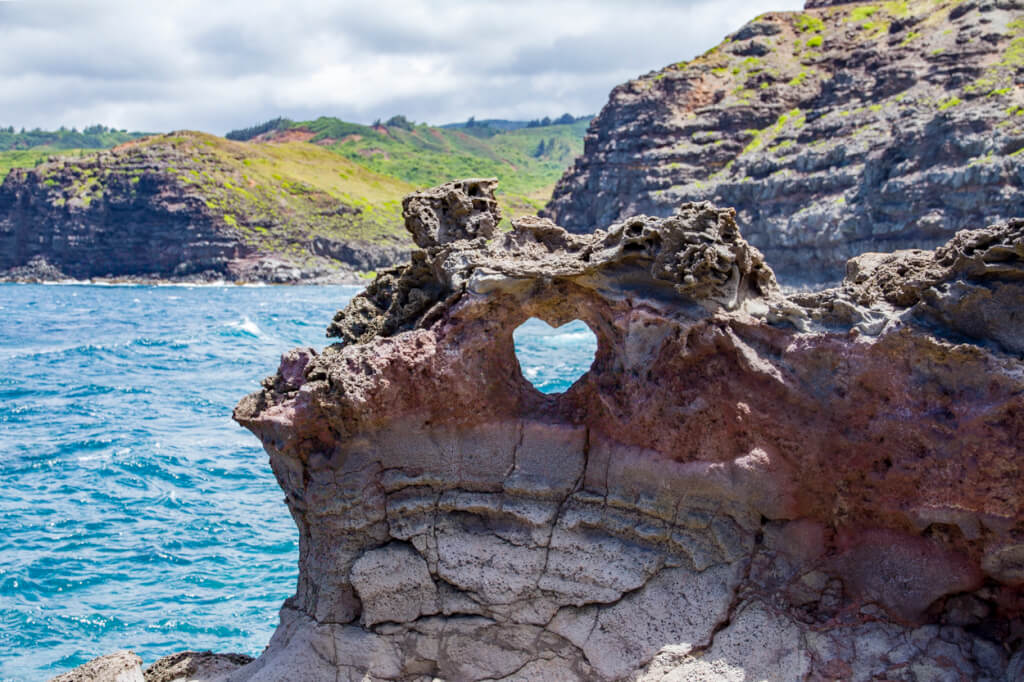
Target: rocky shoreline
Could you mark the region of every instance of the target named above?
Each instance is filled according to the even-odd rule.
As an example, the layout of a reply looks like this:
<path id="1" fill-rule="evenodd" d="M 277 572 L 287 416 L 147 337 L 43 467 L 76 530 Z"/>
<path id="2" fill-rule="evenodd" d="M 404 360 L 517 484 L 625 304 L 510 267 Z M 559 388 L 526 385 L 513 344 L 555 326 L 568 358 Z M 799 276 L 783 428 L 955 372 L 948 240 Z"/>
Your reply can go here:
<path id="1" fill-rule="evenodd" d="M 270 284 L 279 285 L 365 285 L 373 276 L 373 272 L 368 273 L 332 264 L 313 269 L 307 269 L 286 261 L 270 258 L 255 260 L 249 267 L 230 269 L 226 272 L 208 271 L 177 276 L 168 276 L 156 274 L 108 276 L 102 277 L 97 276 L 81 279 L 70 277 L 41 258 L 36 258 L 25 265 L 0 271 L 0 283 L 47 284 L 153 285 L 237 285 L 241 286 Z"/>
<path id="2" fill-rule="evenodd" d="M 224 677 L 252 661 L 251 657 L 239 654 L 216 654 L 208 651 L 202 652 L 191 651 L 178 653 L 161 658 L 144 670 L 142 659 L 130 651 L 119 651 L 92 660 L 73 670 L 53 678 L 50 682 L 202 682 Z"/>
<path id="3" fill-rule="evenodd" d="M 742 238 L 733 211 L 704 203 L 683 204 L 670 218 L 634 217 L 590 235 L 572 235 L 546 219 L 517 219 L 511 233 L 497 235 L 493 187 L 468 181 L 413 195 L 405 201 L 407 227 L 420 248 L 406 266 L 383 273 L 335 317 L 328 330 L 341 344 L 287 352 L 277 373 L 237 406 L 234 418 L 261 438 L 300 534 L 299 581 L 268 647 L 258 658 L 169 678 L 213 681 L 332 680 L 518 680 L 1017 679 L 1024 663 L 1024 322 L 1024 219 L 962 232 L 937 250 L 862 255 L 848 263 L 845 282 L 831 290 L 785 296 L 760 252 Z M 582 319 L 598 337 L 597 355 L 590 371 L 563 394 L 543 396 L 521 375 L 511 332 L 530 316 L 558 325 Z"/>
<path id="4" fill-rule="evenodd" d="M 78 280 L 65 275 L 62 271 L 37 261 L 26 266 L 0 271 L 0 284 L 90 285 L 113 286 L 183 286 L 216 287 L 231 286 L 246 287 L 272 285 L 353 285 L 364 286 L 370 281 L 365 273 L 352 271 L 330 272 L 303 270 L 287 265 L 283 276 L 271 276 L 265 278 L 226 280 L 220 272 L 203 272 L 167 278 L 159 275 L 134 275 L 108 276 Z"/>

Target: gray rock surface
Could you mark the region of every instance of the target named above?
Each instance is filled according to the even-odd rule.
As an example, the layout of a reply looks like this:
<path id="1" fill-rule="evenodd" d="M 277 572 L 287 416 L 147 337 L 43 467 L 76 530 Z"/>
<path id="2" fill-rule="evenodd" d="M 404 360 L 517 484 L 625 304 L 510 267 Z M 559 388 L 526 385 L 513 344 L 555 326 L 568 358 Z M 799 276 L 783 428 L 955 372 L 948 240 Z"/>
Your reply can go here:
<path id="1" fill-rule="evenodd" d="M 362 604 L 362 622 L 367 628 L 385 622 L 407 622 L 416 620 L 422 616 L 437 614 L 440 610 L 440 599 L 438 591 L 424 559 L 412 548 L 405 544 L 393 543 L 365 553 L 352 566 L 350 577 L 353 587 Z"/>
<path id="2" fill-rule="evenodd" d="M 1024 23 L 1024 4 L 1018 1 L 865 3 L 811 2 L 805 12 L 769 12 L 756 18 L 715 48 L 687 63 L 674 64 L 616 87 L 587 134 L 584 153 L 561 179 L 544 214 L 573 232 L 586 232 L 641 213 L 669 217 L 682 202 L 707 200 L 735 208 L 746 239 L 763 252 L 784 285 L 841 280 L 845 261 L 864 252 L 938 247 L 957 232 L 1024 215 Z"/>
<path id="3" fill-rule="evenodd" d="M 471 179 L 453 182 L 411 194 L 403 200 L 403 213 L 408 229 L 417 245 L 426 248 L 461 239 L 488 238 L 493 236 L 501 217 L 501 211 L 494 196 L 497 179 Z"/>
<path id="4" fill-rule="evenodd" d="M 209 651 L 202 652 L 186 651 L 161 658 L 145 670 L 145 682 L 221 682 L 253 660 L 250 656 L 238 654 L 216 654 Z"/>
<path id="5" fill-rule="evenodd" d="M 145 682 L 142 667 L 142 659 L 130 651 L 119 651 L 92 660 L 67 673 L 55 677 L 49 682 Z"/>

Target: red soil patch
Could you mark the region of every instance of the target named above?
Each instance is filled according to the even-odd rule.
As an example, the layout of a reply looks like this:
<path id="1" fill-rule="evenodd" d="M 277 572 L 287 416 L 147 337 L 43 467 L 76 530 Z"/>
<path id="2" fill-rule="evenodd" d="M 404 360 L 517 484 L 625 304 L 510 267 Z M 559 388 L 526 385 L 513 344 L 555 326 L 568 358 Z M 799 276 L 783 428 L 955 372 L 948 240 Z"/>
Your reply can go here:
<path id="1" fill-rule="evenodd" d="M 252 142 L 269 143 L 307 142 L 317 134 L 307 130 L 295 129 L 281 131 L 274 131 L 262 134 L 257 136 L 251 140 Z"/>

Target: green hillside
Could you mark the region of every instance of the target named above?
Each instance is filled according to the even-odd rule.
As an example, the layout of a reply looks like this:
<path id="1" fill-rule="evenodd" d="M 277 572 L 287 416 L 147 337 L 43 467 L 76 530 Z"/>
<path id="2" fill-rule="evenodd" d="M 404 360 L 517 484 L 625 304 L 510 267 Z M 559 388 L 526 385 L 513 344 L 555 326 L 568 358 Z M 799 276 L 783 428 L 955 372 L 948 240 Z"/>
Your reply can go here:
<path id="1" fill-rule="evenodd" d="M 202 198 L 207 208 L 222 218 L 225 223 L 241 231 L 247 241 L 268 252 L 301 254 L 301 245 L 318 236 L 341 240 L 356 239 L 374 242 L 407 241 L 401 215 L 401 198 L 415 188 L 401 180 L 379 175 L 322 148 L 299 142 L 260 144 L 237 142 L 203 133 L 184 131 L 152 137 L 121 146 L 116 158 L 135 161 L 123 163 L 124 171 L 139 176 L 145 167 L 156 167 Z"/>
<path id="2" fill-rule="evenodd" d="M 564 116 L 551 123 L 548 119 L 527 122 L 485 121 L 436 127 L 412 123 L 399 115 L 382 124 L 367 126 L 325 117 L 303 122 L 278 119 L 227 134 L 228 140 L 206 136 L 207 146 L 234 150 L 233 154 L 254 155 L 250 163 L 265 164 L 268 157 L 280 157 L 279 162 L 292 164 L 303 152 L 307 157 L 300 163 L 304 173 L 316 176 L 308 184 L 316 187 L 326 176 L 331 178 L 330 194 L 343 196 L 346 203 L 374 206 L 376 211 L 392 212 L 401 209 L 382 208 L 381 201 L 396 202 L 409 191 L 464 177 L 497 177 L 500 181 L 498 197 L 507 218 L 538 212 L 550 198 L 556 181 L 583 149 L 583 137 L 590 119 Z M 33 131 L 14 132 L 14 128 L 0 128 L 0 182 L 13 167 L 34 167 L 53 156 L 83 156 L 140 138 L 142 134 L 95 126 L 83 130 Z M 348 160 L 352 182 L 343 183 L 333 168 L 332 156 Z M 209 181 L 202 188 L 216 205 L 222 200 L 222 188 Z M 355 180 L 364 170 L 379 186 Z M 252 181 L 270 182 L 276 192 L 275 180 L 252 173 Z M 244 147 L 231 147 L 235 142 L 247 142 Z M 275 148 L 287 144 L 287 153 Z M 385 221 L 390 227 L 394 215 Z M 370 224 L 381 223 L 375 217 Z"/>
<path id="3" fill-rule="evenodd" d="M 417 187 L 433 186 L 453 179 L 469 177 L 497 177 L 500 182 L 498 196 L 508 217 L 535 213 L 549 200 L 555 183 L 572 161 L 583 149 L 583 138 L 590 118 L 582 118 L 569 123 L 525 126 L 511 130 L 483 123 L 470 127 L 437 127 L 411 123 L 400 115 L 383 124 L 367 126 L 326 117 L 300 123 L 279 119 L 247 129 L 255 134 L 252 139 L 265 142 L 302 141 L 328 149 L 371 171 L 407 182 Z M 228 137 L 244 140 L 246 131 L 233 131 Z"/>
<path id="4" fill-rule="evenodd" d="M 44 148 L 51 150 L 94 149 L 109 148 L 125 142 L 145 136 L 149 133 L 113 129 L 102 125 L 87 126 L 81 132 L 74 128 L 68 129 L 64 127 L 54 131 L 47 131 L 39 129 L 15 131 L 14 126 L 0 127 L 0 151 L 37 149 Z"/>
<path id="5" fill-rule="evenodd" d="M 101 125 L 94 125 L 81 130 L 62 128 L 52 131 L 37 129 L 16 131 L 13 126 L 0 127 L 0 182 L 12 168 L 34 167 L 53 156 L 79 156 L 109 148 L 145 136 L 145 133 L 114 129 Z"/>
<path id="6" fill-rule="evenodd" d="M 93 152 L 102 151 L 98 149 L 90 149 L 58 150 L 48 147 L 41 147 L 23 150 L 0 151 L 0 183 L 12 168 L 30 168 L 42 163 L 51 157 L 58 155 L 81 156 Z"/>

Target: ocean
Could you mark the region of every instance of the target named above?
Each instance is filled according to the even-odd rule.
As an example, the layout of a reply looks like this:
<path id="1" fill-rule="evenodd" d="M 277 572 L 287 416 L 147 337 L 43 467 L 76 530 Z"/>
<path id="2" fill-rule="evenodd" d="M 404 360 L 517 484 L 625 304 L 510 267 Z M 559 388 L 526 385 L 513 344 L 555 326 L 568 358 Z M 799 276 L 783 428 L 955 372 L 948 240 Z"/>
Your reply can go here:
<path id="1" fill-rule="evenodd" d="M 133 649 L 148 665 L 161 656 L 187 649 L 260 654 L 275 628 L 282 601 L 293 593 L 297 572 L 297 534 L 258 440 L 229 419 L 234 405 L 276 369 L 281 352 L 296 346 L 325 346 L 324 330 L 334 313 L 358 291 L 357 287 L 118 286 L 0 284 L 0 680 L 42 680 L 117 649 Z M 533 319 L 515 332 L 516 345 L 524 375 L 544 392 L 562 392 L 590 366 L 596 346 L 592 333 L 579 321 L 555 330 Z"/>

